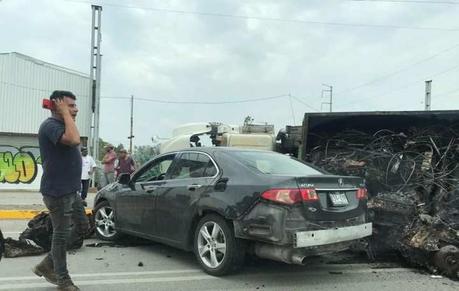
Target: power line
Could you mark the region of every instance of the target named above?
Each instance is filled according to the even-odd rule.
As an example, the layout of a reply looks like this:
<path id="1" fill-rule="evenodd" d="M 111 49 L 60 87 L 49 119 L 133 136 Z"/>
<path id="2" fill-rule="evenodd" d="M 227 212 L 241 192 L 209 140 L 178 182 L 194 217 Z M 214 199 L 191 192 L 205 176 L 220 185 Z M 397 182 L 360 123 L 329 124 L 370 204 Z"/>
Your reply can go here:
<path id="1" fill-rule="evenodd" d="M 45 93 L 50 94 L 56 89 L 44 89 L 32 87 L 22 85 L 14 83 L 4 81 L 0 80 L 0 83 L 10 86 L 30 90 L 42 92 L 47 92 Z M 73 92 L 78 96 L 87 97 L 90 95 L 84 94 L 79 94 L 76 92 Z"/>
<path id="2" fill-rule="evenodd" d="M 403 26 L 397 25 L 375 24 L 357 23 L 328 22 L 286 18 L 266 17 L 258 16 L 240 15 L 223 13 L 211 12 L 192 11 L 172 9 L 163 8 L 147 7 L 100 2 L 96 2 L 100 5 L 115 7 L 119 8 L 136 9 L 166 13 L 188 15 L 194 15 L 210 17 L 230 18 L 234 19 L 253 20 L 276 22 L 308 24 L 320 25 L 335 26 L 358 27 L 365 27 L 383 29 L 396 29 L 419 30 L 448 31 L 456 32 L 459 31 L 459 27 L 452 28 L 432 27 Z M 91 1 L 79 0 L 64 0 L 68 2 L 91 4 Z"/>
<path id="3" fill-rule="evenodd" d="M 404 85 L 404 86 L 388 91 L 385 92 L 381 94 L 375 95 L 371 97 L 365 97 L 365 99 L 379 98 L 388 94 L 396 92 L 401 91 L 412 86 L 421 83 L 419 82 L 421 81 L 417 80 L 415 81 L 409 82 Z M 422 80 L 428 79 L 432 79 L 435 77 L 437 77 L 455 70 L 459 69 L 459 64 L 439 72 L 433 74 L 428 77 L 426 77 Z M 364 98 L 358 98 L 351 102 L 347 102 L 346 105 L 351 105 L 357 103 Z"/>
<path id="4" fill-rule="evenodd" d="M 370 85 L 385 79 L 389 78 L 407 70 L 413 67 L 426 62 L 437 57 L 438 56 L 459 47 L 459 42 L 451 47 L 442 50 L 437 53 L 426 58 L 420 60 L 416 62 L 410 64 L 392 72 L 386 74 L 378 77 L 374 79 L 355 86 L 347 89 L 345 89 L 334 94 L 340 94 L 345 93 L 359 89 Z"/>
<path id="5" fill-rule="evenodd" d="M 437 77 L 450 72 L 458 69 L 459 68 L 459 64 L 439 72 L 433 74 L 428 77 L 425 77 L 424 80 L 427 79 L 432 79 L 435 77 Z M 396 92 L 412 86 L 419 83 L 421 81 L 413 81 L 411 82 L 410 82 L 405 85 L 394 90 L 387 91 L 384 93 L 383 93 L 384 95 L 390 93 Z"/>
<path id="6" fill-rule="evenodd" d="M 290 94 L 279 95 L 275 96 L 246 99 L 230 101 L 186 101 L 172 100 L 174 101 L 168 100 L 159 99 L 143 98 L 136 97 L 133 99 L 137 100 L 151 102 L 155 103 L 172 104 L 185 104 L 208 105 L 234 104 L 242 103 L 257 102 L 270 100 L 283 98 L 287 97 L 292 98 L 309 108 L 315 111 L 319 111 L 319 110 L 311 106 L 299 98 Z M 130 97 L 114 96 L 102 96 L 101 99 L 112 99 L 125 100 L 130 99 Z"/>
<path id="7" fill-rule="evenodd" d="M 198 101 L 166 100 L 162 99 L 142 98 L 136 97 L 133 99 L 137 100 L 156 103 L 169 104 L 185 104 L 206 105 L 212 105 L 231 104 L 246 103 L 253 102 L 257 102 L 270 100 L 283 98 L 287 97 L 292 98 L 309 108 L 315 111 L 319 111 L 319 110 L 311 106 L 299 98 L 290 94 L 283 94 L 283 95 L 255 98 L 249 99 L 245 99 L 230 101 Z M 102 96 L 101 99 L 110 99 L 127 100 L 131 97 L 116 96 Z"/>
<path id="8" fill-rule="evenodd" d="M 185 104 L 208 105 L 231 104 L 245 103 L 265 101 L 289 97 L 293 98 L 313 110 L 319 111 L 297 97 L 290 94 L 284 94 L 280 95 L 257 98 L 236 100 L 230 101 L 201 101 L 169 100 L 148 98 L 134 97 L 135 100 L 157 103 L 170 104 Z M 33 90 L 50 93 L 53 90 L 48 90 L 25 86 L 4 81 L 0 80 L 0 84 L 1 83 L 25 89 Z M 123 96 L 101 96 L 101 99 L 129 100 L 131 100 L 131 97 Z M 77 96 L 89 96 L 82 94 L 77 94 Z"/>
<path id="9" fill-rule="evenodd" d="M 414 4 L 412 3 L 419 4 L 444 4 L 455 5 L 459 5 L 459 2 L 453 1 L 431 1 L 411 0 L 349 0 L 347 1 L 358 2 L 378 2 L 397 3 L 401 3 Z"/>
<path id="10" fill-rule="evenodd" d="M 11 86 L 17 87 L 19 88 L 32 90 L 37 91 L 51 93 L 51 92 L 52 91 L 43 89 L 35 88 L 34 88 L 17 84 L 12 83 L 0 80 L 0 84 L 1 83 Z"/>
<path id="11" fill-rule="evenodd" d="M 291 112 L 292 117 L 293 121 L 293 124 L 296 125 L 296 121 L 295 116 L 293 105 L 292 98 L 291 94 L 289 94 L 289 100 Z"/>
<path id="12" fill-rule="evenodd" d="M 448 96 L 454 93 L 459 92 L 459 88 L 454 89 L 449 91 L 443 92 L 439 94 L 435 94 L 434 96 L 435 98 L 440 97 Z"/>
<path id="13" fill-rule="evenodd" d="M 298 97 L 291 95 L 291 97 L 295 99 L 298 102 L 313 110 L 314 111 L 320 112 L 318 111 L 321 111 L 311 106 Z"/>
<path id="14" fill-rule="evenodd" d="M 135 100 L 166 104 L 187 104 L 204 105 L 208 105 L 231 104 L 244 103 L 253 102 L 264 101 L 282 98 L 288 97 L 288 94 L 283 94 L 281 95 L 273 96 L 257 98 L 228 101 L 200 101 L 192 100 L 194 101 L 178 100 L 167 100 L 161 99 L 147 98 L 135 97 Z M 130 97 L 124 97 L 106 96 L 102 96 L 101 99 L 130 99 Z"/>

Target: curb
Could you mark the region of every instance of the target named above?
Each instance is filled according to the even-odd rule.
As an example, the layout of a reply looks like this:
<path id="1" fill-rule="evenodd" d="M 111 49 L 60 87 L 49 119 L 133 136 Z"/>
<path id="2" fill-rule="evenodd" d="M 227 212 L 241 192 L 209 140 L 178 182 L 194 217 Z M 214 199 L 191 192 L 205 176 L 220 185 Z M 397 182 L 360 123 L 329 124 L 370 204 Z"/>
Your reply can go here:
<path id="1" fill-rule="evenodd" d="M 42 212 L 47 212 L 47 210 L 0 210 L 0 219 L 9 220 L 31 219 L 37 215 Z M 88 209 L 85 209 L 86 214 L 92 214 L 92 209 L 90 208 L 86 208 Z"/>

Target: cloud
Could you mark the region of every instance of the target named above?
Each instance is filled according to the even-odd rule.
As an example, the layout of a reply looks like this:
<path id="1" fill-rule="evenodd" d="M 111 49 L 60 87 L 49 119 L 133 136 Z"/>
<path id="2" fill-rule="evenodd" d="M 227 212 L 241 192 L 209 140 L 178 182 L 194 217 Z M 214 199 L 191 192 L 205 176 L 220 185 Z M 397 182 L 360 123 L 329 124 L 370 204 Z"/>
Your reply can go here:
<path id="1" fill-rule="evenodd" d="M 123 8 L 102 4 L 103 61 L 102 66 L 102 96 L 119 96 L 176 100 L 226 101 L 277 95 L 290 93 L 316 108 L 326 101 L 321 99 L 322 82 L 334 85 L 334 109 L 338 111 L 373 110 L 406 110 L 423 108 L 424 82 L 428 77 L 433 79 L 433 109 L 450 109 L 459 107 L 458 93 L 440 94 L 451 92 L 458 87 L 459 69 L 439 74 L 457 64 L 459 49 L 451 50 L 418 65 L 413 64 L 454 45 L 457 41 L 459 32 L 331 25 L 210 16 Z M 397 3 L 378 3 L 331 0 L 291 1 L 175 0 L 165 1 L 123 1 L 123 5 L 260 17 L 338 23 L 361 23 L 407 27 L 432 27 L 457 28 L 458 5 L 421 5 Z M 16 51 L 81 71 L 89 71 L 90 4 L 47 0 L 35 1 L 7 0 L 0 2 L 0 24 L 5 28 L 2 32 L 3 50 Z M 160 104 L 137 100 L 135 108 L 135 144 L 150 144 L 151 135 L 170 136 L 174 127 L 182 123 L 205 121 L 217 121 L 240 124 L 246 115 L 254 116 L 257 121 L 274 123 L 277 129 L 293 122 L 300 123 L 303 116 L 310 108 L 293 99 L 294 117 L 287 97 L 263 102 L 228 105 L 186 105 Z M 128 144 L 129 126 L 129 100 L 102 99 L 101 134 L 104 139 L 116 143 Z M 378 78 L 382 79 L 371 84 L 352 90 L 348 89 Z M 385 78 L 380 77 L 404 68 L 401 72 Z M 108 1 L 102 3 L 121 3 Z"/>

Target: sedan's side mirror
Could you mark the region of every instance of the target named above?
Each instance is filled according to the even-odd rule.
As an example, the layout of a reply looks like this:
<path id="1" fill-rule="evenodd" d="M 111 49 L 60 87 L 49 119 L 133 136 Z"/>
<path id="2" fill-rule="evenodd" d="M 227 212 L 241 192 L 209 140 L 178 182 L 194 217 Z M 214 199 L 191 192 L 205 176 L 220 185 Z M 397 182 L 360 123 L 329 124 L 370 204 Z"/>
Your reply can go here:
<path id="1" fill-rule="evenodd" d="M 215 185 L 214 188 L 217 191 L 221 191 L 221 192 L 225 191 L 227 186 L 227 182 L 229 181 L 229 178 L 225 177 L 219 178 Z"/>
<path id="2" fill-rule="evenodd" d="M 118 183 L 124 185 L 128 185 L 130 181 L 130 174 L 126 173 L 122 173 L 118 178 Z"/>

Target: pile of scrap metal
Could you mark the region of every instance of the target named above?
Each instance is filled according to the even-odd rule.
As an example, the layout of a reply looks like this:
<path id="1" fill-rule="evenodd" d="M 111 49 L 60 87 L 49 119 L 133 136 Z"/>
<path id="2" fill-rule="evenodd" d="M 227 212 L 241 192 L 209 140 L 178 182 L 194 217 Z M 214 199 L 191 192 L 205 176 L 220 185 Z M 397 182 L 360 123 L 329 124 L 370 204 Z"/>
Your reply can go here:
<path id="1" fill-rule="evenodd" d="M 369 215 L 374 224 L 374 235 L 369 243 L 369 253 L 376 258 L 395 252 L 402 255 L 409 263 L 428 268 L 431 272 L 441 273 L 451 277 L 458 277 L 459 266 L 459 127 L 434 127 L 413 127 L 403 131 L 379 130 L 374 132 L 351 130 L 330 133 L 322 132 L 320 136 L 314 135 L 314 147 L 307 153 L 306 160 L 334 174 L 359 176 L 365 178 L 370 195 L 369 206 Z"/>
<path id="2" fill-rule="evenodd" d="M 12 258 L 17 257 L 39 255 L 50 251 L 53 231 L 51 219 L 48 212 L 41 212 L 29 221 L 25 230 L 20 235 L 18 240 L 9 237 L 3 240 L 0 232 L 0 251 L 3 243 L 4 249 L 4 254 L 5 258 Z M 89 229 L 87 233 L 81 234 L 77 233 L 75 228 L 73 226 L 71 231 L 70 236 L 67 242 L 67 250 L 72 250 L 81 248 L 85 238 L 89 238 L 94 232 L 94 226 L 93 219 L 91 219 L 91 214 L 88 214 L 88 219 L 90 223 Z"/>

